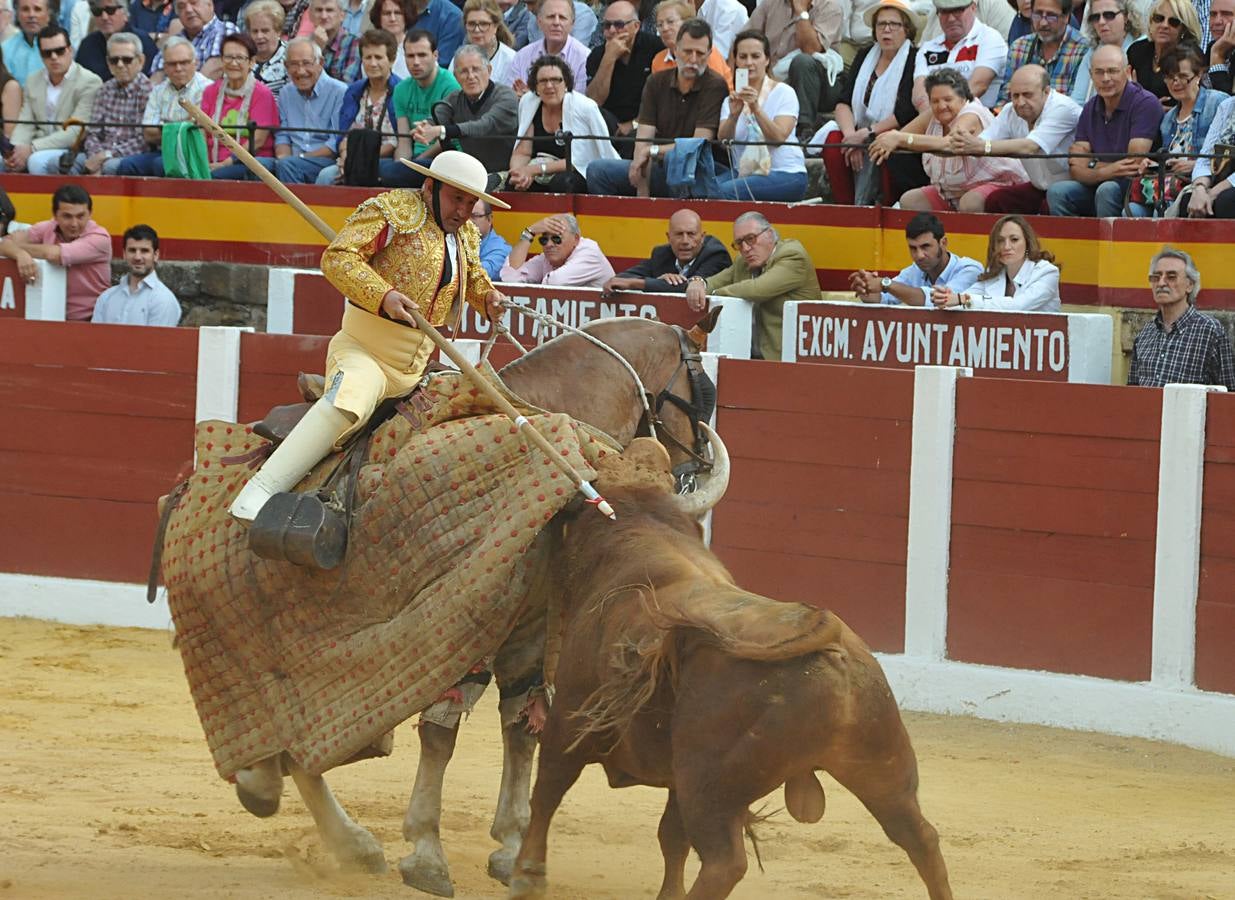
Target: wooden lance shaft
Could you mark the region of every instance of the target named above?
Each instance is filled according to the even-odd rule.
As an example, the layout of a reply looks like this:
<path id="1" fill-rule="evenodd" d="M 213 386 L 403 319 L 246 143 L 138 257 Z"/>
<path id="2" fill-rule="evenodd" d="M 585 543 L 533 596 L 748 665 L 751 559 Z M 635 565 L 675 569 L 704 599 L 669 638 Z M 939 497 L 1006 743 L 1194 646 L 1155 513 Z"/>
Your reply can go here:
<path id="1" fill-rule="evenodd" d="M 608 518 L 616 520 L 616 515 L 610 504 L 600 495 L 523 415 L 430 323 L 416 307 L 407 308 L 417 327 L 506 415 L 515 422 L 519 430 L 568 476 L 577 489 Z M 283 200 L 295 210 L 328 241 L 336 239 L 334 230 L 231 136 L 191 101 L 182 98 L 180 104 L 199 127 L 210 132 L 232 151 L 233 156 L 241 162 Z"/>

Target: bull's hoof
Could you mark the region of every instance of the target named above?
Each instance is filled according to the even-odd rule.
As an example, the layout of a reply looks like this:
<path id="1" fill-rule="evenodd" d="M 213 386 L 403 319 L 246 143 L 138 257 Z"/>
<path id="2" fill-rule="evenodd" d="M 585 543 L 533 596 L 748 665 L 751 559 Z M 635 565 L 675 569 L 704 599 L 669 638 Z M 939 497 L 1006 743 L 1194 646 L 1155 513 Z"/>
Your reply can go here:
<path id="1" fill-rule="evenodd" d="M 404 858 L 399 864 L 400 874 L 405 885 L 432 895 L 442 897 L 454 897 L 454 888 L 447 869 L 426 862 L 413 855 Z"/>
<path id="2" fill-rule="evenodd" d="M 273 798 L 264 797 L 246 790 L 237 782 L 236 789 L 237 797 L 245 809 L 256 817 L 263 818 L 273 816 L 279 809 L 281 797 L 277 794 Z"/>
<path id="3" fill-rule="evenodd" d="M 508 848 L 503 848 L 493 852 L 488 859 L 488 875 L 502 884 L 509 886 L 511 881 L 516 855 L 515 851 Z"/>

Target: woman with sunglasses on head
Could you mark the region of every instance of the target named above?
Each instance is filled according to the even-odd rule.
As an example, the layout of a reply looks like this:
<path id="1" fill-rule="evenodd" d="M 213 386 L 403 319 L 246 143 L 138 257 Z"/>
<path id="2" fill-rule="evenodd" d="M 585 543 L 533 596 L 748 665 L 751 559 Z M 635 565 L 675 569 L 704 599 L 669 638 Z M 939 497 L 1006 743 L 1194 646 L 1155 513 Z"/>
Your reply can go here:
<path id="1" fill-rule="evenodd" d="M 490 64 L 490 80 L 501 84 L 507 84 L 507 76 L 516 54 L 513 35 L 506 24 L 501 11 L 495 0 L 467 0 L 463 5 L 463 19 L 465 34 L 465 42 L 479 47 L 485 52 Z M 453 60 L 450 68 L 453 73 Z"/>
<path id="2" fill-rule="evenodd" d="M 572 214 L 560 214 L 543 218 L 522 231 L 501 271 L 501 282 L 547 284 L 563 286 L 600 288 L 615 275 L 613 268 L 595 241 L 582 237 L 577 219 Z M 544 250 L 539 256 L 529 258 L 529 251 L 534 241 Z"/>
<path id="3" fill-rule="evenodd" d="M 1090 46 L 1079 64 L 1071 96 L 1082 107 L 1095 93 L 1090 70 L 1093 52 L 1099 46 L 1110 44 L 1120 46 L 1126 53 L 1133 43 L 1144 40 L 1144 26 L 1139 8 L 1129 0 L 1089 0 L 1084 9 L 1082 34 Z"/>
<path id="4" fill-rule="evenodd" d="M 1158 0 L 1150 8 L 1148 31 L 1148 41 L 1131 45 L 1127 53 L 1129 64 L 1138 83 L 1163 101 L 1164 107 L 1174 105 L 1161 72 L 1161 59 L 1166 53 L 1182 43 L 1198 44 L 1202 31 L 1198 15 L 1190 0 Z"/>
<path id="5" fill-rule="evenodd" d="M 1171 97 L 1177 104 L 1167 111 L 1160 124 L 1161 147 L 1175 154 L 1193 154 L 1198 153 L 1219 108 L 1229 95 L 1201 86 L 1207 65 L 1205 56 L 1196 45 L 1182 44 L 1162 56 L 1161 69 Z M 1127 202 L 1127 216 L 1144 217 L 1157 215 L 1176 198 L 1190 181 L 1197 159 L 1181 156 L 1166 160 L 1166 171 L 1160 183 L 1156 167 L 1149 165 L 1144 175 L 1132 181 Z"/>
<path id="6" fill-rule="evenodd" d="M 597 159 L 619 159 L 610 140 L 572 140 L 570 162 L 566 158 L 565 145 L 555 137 L 559 131 L 590 135 L 608 135 L 608 128 L 597 104 L 583 93 L 575 91 L 573 74 L 569 65 L 558 55 L 543 55 L 532 64 L 528 77 L 529 90 L 520 98 L 517 133 L 521 136 L 512 153 L 504 188 L 512 190 L 557 193 L 586 193 L 586 172 L 591 162 Z"/>
<path id="7" fill-rule="evenodd" d="M 1041 247 L 1038 237 L 1024 217 L 1015 214 L 1004 216 L 997 220 L 989 236 L 986 268 L 975 284 L 966 291 L 959 293 L 948 287 L 936 287 L 931 290 L 931 301 L 936 308 L 968 308 L 989 310 L 1058 312 L 1060 308 L 1059 283 L 1059 269 L 1052 254 Z"/>
<path id="8" fill-rule="evenodd" d="M 204 89 L 200 107 L 213 121 L 226 128 L 231 135 L 255 156 L 271 158 L 274 154 L 273 130 L 279 126 L 279 115 L 275 99 L 269 88 L 257 81 L 253 75 L 256 47 L 252 37 L 241 31 L 223 37 L 221 48 L 224 76 Z M 247 170 L 210 132 L 205 132 L 208 162 L 214 178 L 240 180 L 246 176 Z M 251 121 L 257 124 L 250 146 L 248 125 Z"/>

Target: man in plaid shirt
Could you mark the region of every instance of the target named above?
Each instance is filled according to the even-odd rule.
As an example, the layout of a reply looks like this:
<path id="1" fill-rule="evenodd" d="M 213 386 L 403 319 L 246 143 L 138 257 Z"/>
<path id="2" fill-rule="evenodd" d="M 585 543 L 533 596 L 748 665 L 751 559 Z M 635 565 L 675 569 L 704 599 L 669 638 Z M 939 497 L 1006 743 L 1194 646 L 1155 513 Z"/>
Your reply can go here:
<path id="1" fill-rule="evenodd" d="M 1148 280 L 1159 312 L 1141 331 L 1134 340 L 1128 384 L 1155 387 L 1180 383 L 1224 386 L 1228 391 L 1235 391 L 1235 358 L 1230 337 L 1216 319 L 1198 312 L 1194 307 L 1201 285 L 1199 272 L 1189 254 L 1165 245 L 1152 259 Z"/>
<path id="2" fill-rule="evenodd" d="M 327 74 L 345 84 L 351 84 L 361 77 L 360 47 L 358 38 L 343 28 L 343 13 L 339 0 L 312 0 L 308 13 L 315 28 L 312 34 L 314 40 L 321 49 L 324 68 Z"/>
<path id="3" fill-rule="evenodd" d="M 107 65 L 113 77 L 102 86 L 96 96 L 90 119 L 93 124 L 87 131 L 83 152 L 78 154 L 70 174 L 95 174 L 114 175 L 123 157 L 141 153 L 146 150 L 146 144 L 139 126 L 152 88 L 150 80 L 142 71 L 145 61 L 140 40 L 132 33 L 121 32 L 110 36 L 106 45 Z M 135 123 L 129 127 L 114 124 L 126 122 Z"/>
<path id="4" fill-rule="evenodd" d="M 1089 48 L 1082 36 L 1069 24 L 1074 0 L 1033 0 L 1031 18 L 1033 33 L 1017 39 L 1009 48 L 1005 72 L 1009 78 L 1022 66 L 1028 64 L 1040 65 L 1047 70 L 1051 87 L 1065 95 L 1071 95 L 1081 62 Z M 1005 81 L 999 93 L 998 104 L 1003 105 L 1009 101 L 1008 81 Z"/>
<path id="5" fill-rule="evenodd" d="M 239 30 L 235 23 L 221 20 L 215 14 L 211 0 L 176 0 L 175 6 L 178 19 L 183 28 L 182 35 L 192 43 L 197 57 L 198 72 L 208 79 L 216 80 L 222 77 L 221 47 L 223 38 Z M 162 80 L 162 51 L 153 60 L 151 80 L 156 84 Z"/>

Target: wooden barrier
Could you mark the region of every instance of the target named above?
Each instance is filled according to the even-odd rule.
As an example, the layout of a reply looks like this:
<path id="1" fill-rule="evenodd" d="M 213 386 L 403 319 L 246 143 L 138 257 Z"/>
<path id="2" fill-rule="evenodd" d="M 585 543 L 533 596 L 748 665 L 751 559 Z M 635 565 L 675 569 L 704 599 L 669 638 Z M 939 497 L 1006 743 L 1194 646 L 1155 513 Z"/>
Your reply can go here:
<path id="1" fill-rule="evenodd" d="M 707 231 L 728 245 L 732 239 L 732 221 L 742 212 L 757 207 L 784 237 L 801 240 L 814 260 L 823 290 L 846 290 L 848 273 L 862 268 L 892 275 L 909 263 L 903 229 L 913 212 L 888 209 L 824 205 L 791 207 L 787 204 L 664 200 L 566 195 L 508 195 L 514 211 L 495 211 L 495 228 L 509 238 L 542 216 L 569 211 L 579 218 L 584 235 L 597 240 L 618 270 L 646 257 L 653 245 L 662 242 L 669 216 L 684 205 L 699 211 Z M 118 257 L 122 232 L 139 221 L 152 225 L 160 234 L 163 259 L 259 263 L 268 265 L 317 267 L 324 241 L 274 195 L 249 183 L 93 177 L 60 179 L 81 184 L 93 194 L 95 219 L 112 233 Z M 1230 224 L 1222 221 L 1031 217 L 1032 225 L 1060 263 L 1064 303 L 1147 308 L 1153 306 L 1145 278 L 1151 256 L 1166 242 L 1191 252 L 1204 276 L 1203 308 L 1235 308 L 1235 270 L 1226 263 Z M 985 262 L 993 215 L 943 213 L 951 250 Z M 295 191 L 336 230 L 356 206 L 376 190 L 296 185 Z M 46 219 L 50 211 L 48 179 L 40 176 L 6 175 L 4 184 L 23 221 Z"/>
<path id="2" fill-rule="evenodd" d="M 33 283 L 27 284 L 18 272 L 16 262 L 7 258 L 0 258 L 0 318 L 21 318 L 46 321 L 64 321 L 66 308 L 66 286 L 65 269 L 42 260 L 35 260 L 38 273 Z"/>
<path id="3" fill-rule="evenodd" d="M 785 304 L 781 361 L 908 369 L 927 364 L 969 368 L 985 377 L 1100 383 L 1109 383 L 1111 375 L 1112 320 L 1104 315 L 959 311 L 835 302 L 812 303 L 790 302 Z"/>
<path id="4" fill-rule="evenodd" d="M 1235 668 L 1229 648 L 1235 637 L 1235 552 L 1229 550 L 1235 482 L 1235 398 L 1190 387 L 1151 389 L 934 376 L 955 371 L 924 366 L 913 372 L 834 365 L 800 365 L 723 358 L 715 370 L 719 393 L 717 425 L 733 456 L 733 485 L 712 518 L 712 544 L 741 584 L 769 596 L 834 608 L 880 652 L 899 697 L 909 707 L 1165 738 L 1235 756 Z M 95 609 L 122 596 L 106 586 L 144 581 L 154 526 L 154 502 L 191 457 L 194 420 L 231 413 L 247 421 L 296 398 L 294 372 L 320 368 L 326 337 L 241 333 L 234 329 L 162 329 L 0 320 L 0 390 L 10 425 L 0 438 L 0 615 L 31 614 L 72 620 L 150 623 L 138 587 L 131 590 L 132 613 Z M 909 513 L 925 482 L 945 525 L 924 542 L 921 532 L 942 520 Z M 933 564 L 943 575 L 924 591 L 906 581 Z"/>

